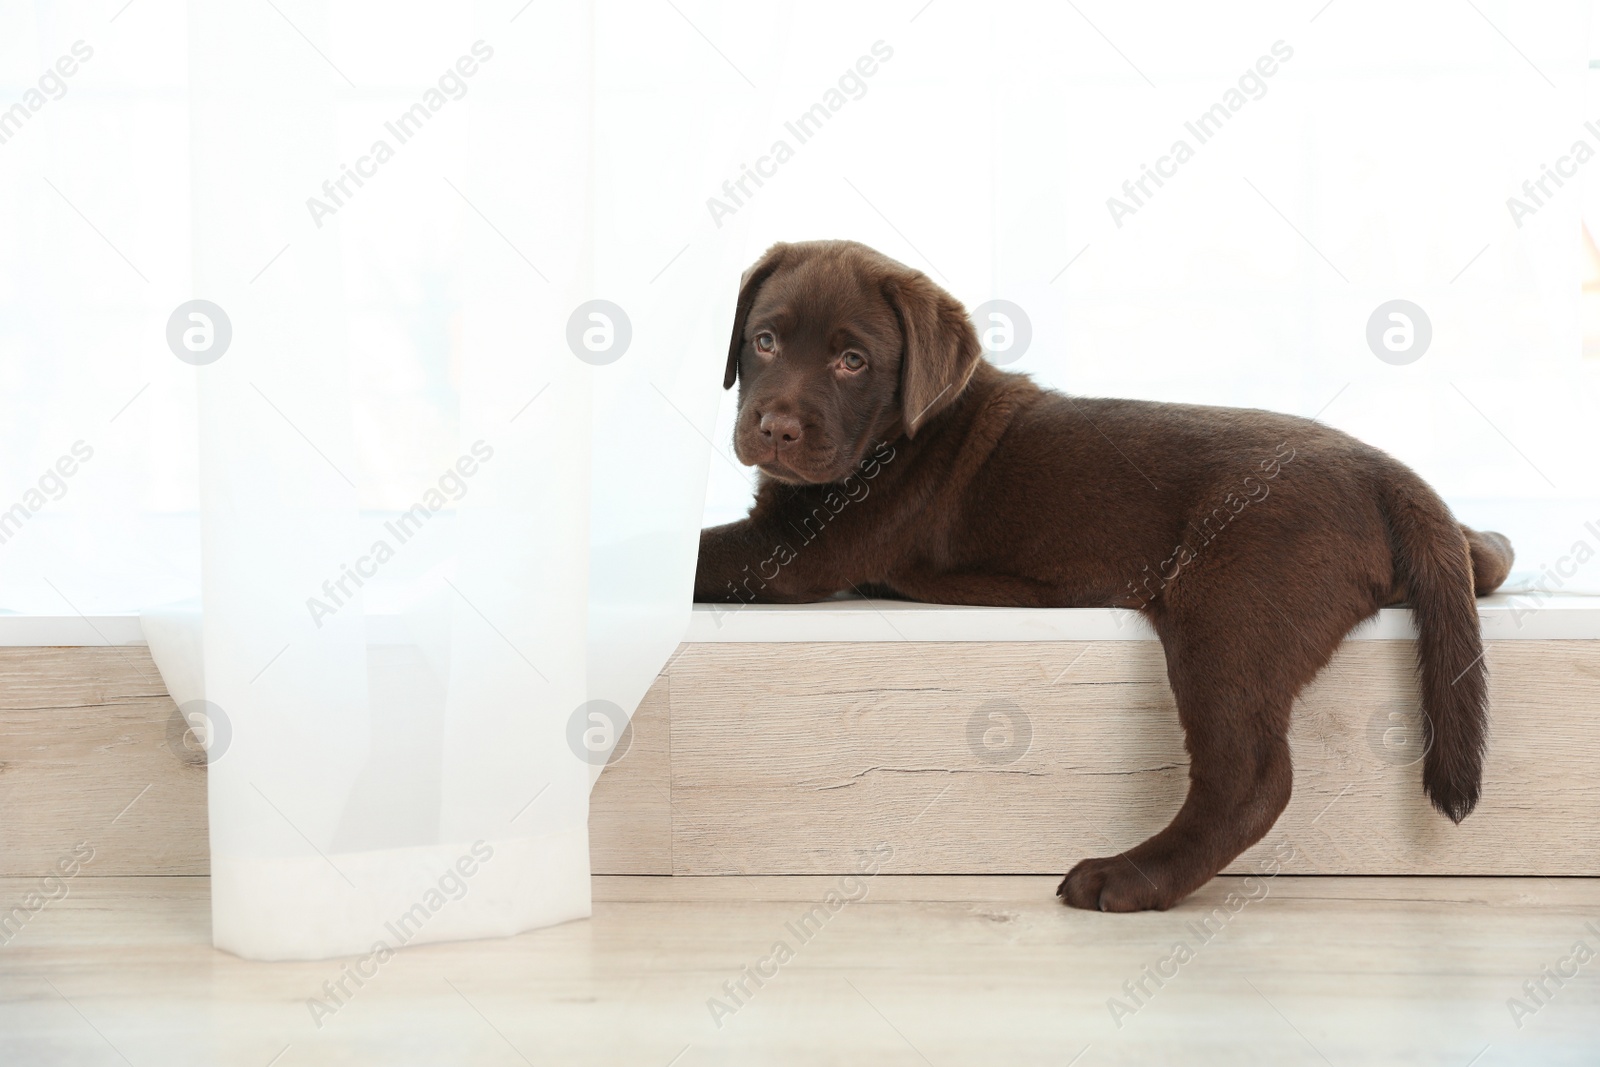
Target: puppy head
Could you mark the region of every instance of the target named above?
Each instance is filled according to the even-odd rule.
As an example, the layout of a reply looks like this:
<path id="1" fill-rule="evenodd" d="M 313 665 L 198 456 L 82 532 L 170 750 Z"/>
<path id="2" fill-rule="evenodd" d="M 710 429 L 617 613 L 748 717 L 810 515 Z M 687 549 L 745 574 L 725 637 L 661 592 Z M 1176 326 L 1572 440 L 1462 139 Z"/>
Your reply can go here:
<path id="1" fill-rule="evenodd" d="M 737 458 L 775 479 L 794 484 L 836 483 L 852 472 L 875 443 L 915 434 L 959 395 L 976 368 L 982 348 L 962 305 L 923 274 L 853 241 L 820 241 L 774 245 L 742 278 L 725 377 L 725 389 L 740 384 L 734 442 Z"/>

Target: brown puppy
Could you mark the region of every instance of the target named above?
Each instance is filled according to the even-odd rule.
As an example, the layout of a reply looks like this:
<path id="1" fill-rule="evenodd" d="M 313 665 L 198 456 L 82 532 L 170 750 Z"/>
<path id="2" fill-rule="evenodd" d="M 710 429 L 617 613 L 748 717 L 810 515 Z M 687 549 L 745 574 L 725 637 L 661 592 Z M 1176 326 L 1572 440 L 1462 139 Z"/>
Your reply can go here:
<path id="1" fill-rule="evenodd" d="M 1287 733 L 1292 703 L 1352 628 L 1384 606 L 1407 601 L 1414 611 L 1425 731 L 1424 788 L 1438 810 L 1459 823 L 1478 800 L 1486 722 L 1486 675 L 1473 594 L 1491 592 L 1508 574 L 1513 552 L 1504 536 L 1464 529 L 1419 476 L 1390 456 L 1314 421 L 1260 411 L 1068 397 L 987 364 L 964 308 L 922 274 L 855 242 L 776 244 L 742 278 L 724 385 L 741 384 L 735 453 L 764 474 L 748 519 L 703 531 L 695 593 L 698 601 L 805 602 L 852 590 L 938 603 L 1008 606 L 1134 608 L 1148 618 L 1162 642 L 1191 761 L 1188 797 L 1168 827 L 1122 856 L 1082 860 L 1057 891 L 1070 906 L 1118 911 L 1169 907 L 1200 886 L 1266 833 L 1290 798 L 1292 776 Z"/>

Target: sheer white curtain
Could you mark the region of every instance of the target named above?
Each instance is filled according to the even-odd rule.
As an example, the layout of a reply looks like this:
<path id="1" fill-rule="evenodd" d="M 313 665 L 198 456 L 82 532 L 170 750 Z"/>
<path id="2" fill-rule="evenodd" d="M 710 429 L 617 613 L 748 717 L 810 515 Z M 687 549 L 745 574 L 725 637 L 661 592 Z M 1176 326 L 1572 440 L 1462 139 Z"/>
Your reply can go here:
<path id="1" fill-rule="evenodd" d="M 561 344 L 566 314 L 590 284 L 592 24 L 584 4 L 551 9 L 517 35 L 499 10 L 408 11 L 402 33 L 385 28 L 397 12 L 335 3 L 284 9 L 196 2 L 190 16 L 194 288 L 231 317 L 231 347 L 199 373 L 204 697 L 228 719 L 229 747 L 214 753 L 209 777 L 214 938 L 219 946 L 256 958 L 370 951 L 377 943 L 499 934 L 588 914 L 586 768 L 565 746 L 566 715 L 584 702 L 590 369 Z M 417 90 L 363 94 L 352 86 L 404 82 L 409 71 Z M 432 338 L 405 329 L 410 316 L 433 318 Z M 157 662 L 173 677 L 172 651 L 156 642 Z M 549 145 L 572 153 L 552 166 Z"/>
<path id="2" fill-rule="evenodd" d="M 0 44 L 6 89 L 18 97 L 62 56 L 79 56 L 65 89 L 0 146 L 0 182 L 23 211 L 6 216 L 3 333 L 8 477 L 19 493 L 62 456 L 88 451 L 9 535 L 0 556 L 5 609 L 60 614 L 142 608 L 146 634 L 171 693 L 208 741 L 214 939 L 218 946 L 255 959 L 363 954 L 417 942 L 504 934 L 588 914 L 587 791 L 686 625 L 712 425 L 743 248 L 741 224 L 716 226 L 703 199 L 739 166 L 737 133 L 760 122 L 770 97 L 725 57 L 771 38 L 784 7 L 736 19 L 727 5 L 486 2 L 460 6 L 307 0 L 154 2 L 118 11 L 32 9 Z"/>
<path id="3" fill-rule="evenodd" d="M 232 349 L 201 372 L 204 698 L 228 716 L 232 742 L 210 767 L 215 942 L 251 957 L 330 955 L 404 942 L 503 934 L 588 914 L 587 791 L 686 624 L 718 362 L 742 250 L 698 212 L 698 190 L 729 163 L 723 141 L 760 95 L 727 98 L 726 72 L 674 68 L 654 48 L 659 34 L 685 32 L 670 7 L 644 19 L 619 5 L 482 5 L 458 11 L 340 3 L 294 7 L 294 35 L 279 33 L 280 13 L 196 3 L 190 33 L 197 292 L 232 310 Z M 164 673 L 179 675 L 183 659 L 157 642 Z M 362 92 L 360 86 L 410 83 L 410 91 Z M 678 160 L 668 176 L 645 158 Z"/>

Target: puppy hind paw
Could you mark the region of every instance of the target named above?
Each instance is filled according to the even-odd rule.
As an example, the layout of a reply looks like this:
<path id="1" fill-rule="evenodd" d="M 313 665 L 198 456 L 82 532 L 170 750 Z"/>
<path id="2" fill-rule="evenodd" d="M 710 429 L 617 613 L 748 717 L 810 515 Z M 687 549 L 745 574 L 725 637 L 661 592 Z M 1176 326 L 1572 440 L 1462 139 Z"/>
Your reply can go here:
<path id="1" fill-rule="evenodd" d="M 1082 860 L 1064 877 L 1057 890 L 1057 895 L 1067 907 L 1108 912 L 1126 912 L 1146 910 L 1166 910 L 1173 903 L 1172 899 L 1125 855 Z"/>

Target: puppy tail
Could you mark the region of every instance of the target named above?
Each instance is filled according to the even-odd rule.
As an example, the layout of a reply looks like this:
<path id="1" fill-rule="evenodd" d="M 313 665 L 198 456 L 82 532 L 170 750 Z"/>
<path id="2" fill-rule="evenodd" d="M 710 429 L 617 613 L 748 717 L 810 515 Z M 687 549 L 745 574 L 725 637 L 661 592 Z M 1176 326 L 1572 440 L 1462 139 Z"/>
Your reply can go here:
<path id="1" fill-rule="evenodd" d="M 1510 567 L 1511 544 L 1499 535 L 1478 535 L 1457 524 L 1444 502 L 1413 472 L 1396 464 L 1387 474 L 1383 499 L 1394 543 L 1396 576 L 1405 592 L 1418 630 L 1417 652 L 1423 716 L 1423 784 L 1434 806 L 1457 824 L 1474 809 L 1480 793 L 1487 724 L 1487 673 L 1474 595 L 1498 584 Z"/>

